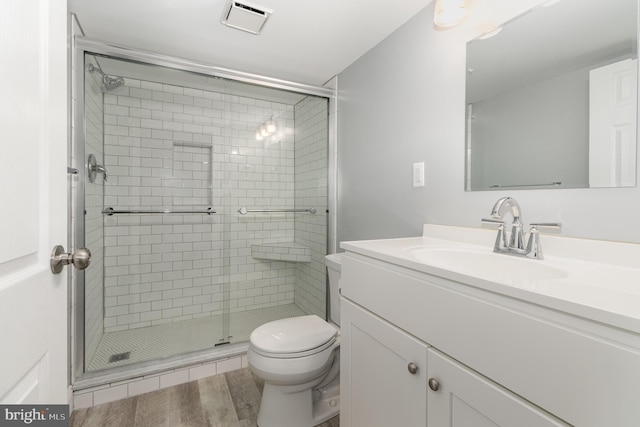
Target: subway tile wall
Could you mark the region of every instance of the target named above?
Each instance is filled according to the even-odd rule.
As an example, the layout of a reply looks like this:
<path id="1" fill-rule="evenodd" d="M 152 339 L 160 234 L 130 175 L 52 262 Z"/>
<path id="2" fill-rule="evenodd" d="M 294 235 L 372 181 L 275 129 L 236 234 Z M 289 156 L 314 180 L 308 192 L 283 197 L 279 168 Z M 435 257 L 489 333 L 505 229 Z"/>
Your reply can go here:
<path id="1" fill-rule="evenodd" d="M 324 318 L 326 310 L 326 277 L 325 256 L 327 252 L 328 213 L 328 100 L 320 98 L 308 97 L 298 103 L 295 107 L 296 139 L 295 160 L 295 201 L 298 208 L 316 207 L 316 215 L 297 215 L 294 232 L 296 244 L 309 248 L 311 252 L 311 263 L 296 263 L 295 280 L 295 304 L 304 311 Z"/>
<path id="2" fill-rule="evenodd" d="M 109 180 L 104 183 L 104 206 L 116 209 L 215 209 L 217 214 L 151 215 L 116 215 L 104 217 L 104 289 L 105 332 L 141 327 L 222 313 L 224 297 L 230 297 L 227 308 L 233 312 L 293 303 L 296 292 L 305 295 L 301 308 L 308 312 L 324 312 L 324 299 L 316 291 L 325 280 L 323 259 L 326 243 L 320 222 L 326 223 L 326 171 L 321 185 L 321 171 L 305 171 L 313 162 L 326 163 L 326 132 L 322 142 L 304 134 L 321 134 L 314 122 L 317 113 L 303 101 L 296 106 L 215 92 L 126 78 L 126 86 L 104 94 L 104 161 Z M 251 258 L 251 244 L 298 242 L 298 236 L 318 254 L 303 275 L 304 283 L 295 284 L 301 264 Z M 325 207 L 315 205 L 321 213 L 306 228 L 295 225 L 304 215 L 284 214 L 237 214 L 237 208 L 290 208 L 306 202 L 325 203 Z M 255 128 L 272 115 L 280 128 L 277 137 L 267 142 L 255 140 Z M 306 186 L 311 181 L 325 189 L 310 189 L 306 200 L 296 202 L 297 185 Z M 314 148 L 298 149 L 299 136 L 307 145 L 317 143 L 323 147 L 325 160 L 319 160 Z M 303 132 L 293 126 L 298 118 L 309 128 Z M 317 241 L 308 244 L 311 234 Z M 315 196 L 323 192 L 325 200 Z"/>

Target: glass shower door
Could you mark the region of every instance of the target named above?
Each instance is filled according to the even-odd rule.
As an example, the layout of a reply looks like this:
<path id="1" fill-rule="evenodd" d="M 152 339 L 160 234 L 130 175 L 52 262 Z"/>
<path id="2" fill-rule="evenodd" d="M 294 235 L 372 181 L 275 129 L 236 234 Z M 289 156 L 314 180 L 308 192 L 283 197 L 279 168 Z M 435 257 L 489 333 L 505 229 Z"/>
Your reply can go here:
<path id="1" fill-rule="evenodd" d="M 324 260 L 327 250 L 328 160 L 329 115 L 327 98 L 277 90 L 267 90 L 246 83 L 228 82 L 223 98 L 225 115 L 224 138 L 230 143 L 225 148 L 225 185 L 228 190 L 226 200 L 232 205 L 228 221 L 230 232 L 230 296 L 229 300 L 231 342 L 247 341 L 252 330 L 269 321 L 289 317 L 311 314 L 326 318 L 326 271 Z"/>
<path id="2" fill-rule="evenodd" d="M 97 372 L 160 359 L 179 358 L 185 353 L 202 351 L 208 359 L 237 350 L 221 351 L 247 341 L 252 330 L 267 321 L 306 314 L 326 315 L 326 271 L 324 261 L 327 245 L 329 103 L 327 98 L 250 84 L 201 74 L 98 55 L 85 54 L 83 121 L 75 124 L 84 130 L 74 154 L 86 168 L 77 178 L 76 246 L 89 248 L 93 254 L 91 266 L 77 277 L 84 294 L 77 299 L 84 304 L 82 330 L 85 372 Z"/>
<path id="3" fill-rule="evenodd" d="M 223 141 L 214 141 L 214 133 L 221 133 L 222 123 L 214 121 L 213 99 L 203 90 L 190 87 L 191 74 L 86 54 L 85 59 L 85 139 L 83 156 L 87 161 L 87 171 L 80 179 L 84 179 L 84 237 L 86 246 L 93 252 L 92 265 L 85 271 L 84 300 L 84 349 L 85 371 L 95 371 L 212 348 L 228 340 L 228 253 L 228 228 L 225 224 L 225 207 L 220 163 L 217 154 Z"/>

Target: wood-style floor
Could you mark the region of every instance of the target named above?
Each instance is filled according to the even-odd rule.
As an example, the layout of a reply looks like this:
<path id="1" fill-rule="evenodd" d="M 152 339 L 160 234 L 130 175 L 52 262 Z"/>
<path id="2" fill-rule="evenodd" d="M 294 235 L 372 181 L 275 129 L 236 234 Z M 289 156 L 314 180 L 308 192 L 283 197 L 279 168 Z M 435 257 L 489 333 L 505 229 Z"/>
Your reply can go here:
<path id="1" fill-rule="evenodd" d="M 71 418 L 71 427 L 205 427 L 255 427 L 263 385 L 260 379 L 257 378 L 246 368 L 133 397 L 80 410 L 74 411 Z M 339 415 L 319 426 L 320 427 L 339 427 Z"/>

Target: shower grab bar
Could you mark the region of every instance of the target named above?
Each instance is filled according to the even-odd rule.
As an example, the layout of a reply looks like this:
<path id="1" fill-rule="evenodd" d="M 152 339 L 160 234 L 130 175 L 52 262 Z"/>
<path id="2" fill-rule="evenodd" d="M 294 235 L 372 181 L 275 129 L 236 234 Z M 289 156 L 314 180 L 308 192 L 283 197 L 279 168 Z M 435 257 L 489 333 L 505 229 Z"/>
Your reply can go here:
<path id="1" fill-rule="evenodd" d="M 102 213 L 110 216 L 116 214 L 206 214 L 211 215 L 217 212 L 210 207 L 205 210 L 172 210 L 168 209 L 164 210 L 116 210 L 111 207 L 103 209 Z"/>
<path id="2" fill-rule="evenodd" d="M 240 208 L 236 211 L 242 215 L 246 215 L 248 213 L 305 213 L 316 214 L 317 210 L 316 208 L 298 209 L 248 209 L 245 207 Z"/>

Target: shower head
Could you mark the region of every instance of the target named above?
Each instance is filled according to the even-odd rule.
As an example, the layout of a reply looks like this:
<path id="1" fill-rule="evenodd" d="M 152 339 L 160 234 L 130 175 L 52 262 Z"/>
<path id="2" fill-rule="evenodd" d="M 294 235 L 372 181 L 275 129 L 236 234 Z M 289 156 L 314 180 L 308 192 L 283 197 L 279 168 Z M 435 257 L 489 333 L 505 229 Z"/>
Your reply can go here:
<path id="1" fill-rule="evenodd" d="M 99 66 L 95 66 L 92 64 L 87 65 L 87 71 L 92 72 L 98 72 L 102 77 L 103 88 L 108 91 L 113 90 L 125 84 L 124 78 L 119 76 L 113 76 L 105 74 Z"/>
<path id="2" fill-rule="evenodd" d="M 109 91 L 117 88 L 124 85 L 125 81 L 123 77 L 118 76 L 114 76 L 106 75 L 107 74 L 103 75 L 103 85 L 105 89 Z"/>

